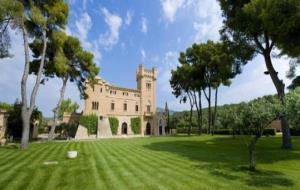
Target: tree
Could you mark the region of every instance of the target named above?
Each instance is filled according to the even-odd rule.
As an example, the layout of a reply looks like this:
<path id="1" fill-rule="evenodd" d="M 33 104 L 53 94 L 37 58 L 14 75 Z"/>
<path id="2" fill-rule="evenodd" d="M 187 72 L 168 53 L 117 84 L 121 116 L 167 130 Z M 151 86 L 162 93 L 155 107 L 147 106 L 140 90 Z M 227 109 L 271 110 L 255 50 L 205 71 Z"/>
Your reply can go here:
<path id="1" fill-rule="evenodd" d="M 41 81 L 44 68 L 45 58 L 49 36 L 55 31 L 59 31 L 63 29 L 67 23 L 68 13 L 68 5 L 66 1 L 62 0 L 42 0 L 44 1 L 36 0 L 9 0 L 11 1 L 4 0 L 4 5 L 3 10 L 9 10 L 13 6 L 12 10 L 18 10 L 16 11 L 7 11 L 1 21 L 8 21 L 11 26 L 11 28 L 21 32 L 23 37 L 24 44 L 25 64 L 21 82 L 22 111 L 22 118 L 23 126 L 21 144 L 21 149 L 26 149 L 28 145 L 30 124 L 30 119 L 35 107 L 35 102 Z M 30 99 L 28 102 L 27 83 L 30 70 L 30 64 L 29 41 L 38 41 L 42 44 L 40 51 L 40 61 L 36 76 L 35 82 L 32 90 L 30 94 Z"/>
<path id="2" fill-rule="evenodd" d="M 289 0 L 285 1 L 279 0 L 244 0 L 236 2 L 237 1 L 218 0 L 220 3 L 224 18 L 225 18 L 223 27 L 221 31 L 222 40 L 231 47 L 232 55 L 242 60 L 242 62 L 237 62 L 236 67 L 239 68 L 258 54 L 263 55 L 267 69 L 266 74 L 269 74 L 277 91 L 278 97 L 281 102 L 281 111 L 280 115 L 283 135 L 282 142 L 282 147 L 288 149 L 292 147 L 292 145 L 288 123 L 284 110 L 285 98 L 285 84 L 279 78 L 276 71 L 273 66 L 271 56 L 273 50 L 276 47 L 282 50 L 282 54 L 294 55 L 294 51 L 299 52 L 295 46 L 291 44 L 291 39 L 299 39 L 299 25 L 300 27 L 299 12 L 300 2 L 296 0 Z M 290 47 L 291 51 L 287 51 Z"/>
<path id="3" fill-rule="evenodd" d="M 230 85 L 230 79 L 234 77 L 236 72 L 233 67 L 235 60 L 231 55 L 228 49 L 224 44 L 219 42 L 207 41 L 207 43 L 197 44 L 193 44 L 192 47 L 187 48 L 186 52 L 180 54 L 179 62 L 183 65 L 185 65 L 190 67 L 189 71 L 184 74 L 188 79 L 186 90 L 188 88 L 192 97 L 197 110 L 198 120 L 198 127 L 201 134 L 202 122 L 202 104 L 201 99 L 202 91 L 205 96 L 208 102 L 208 133 L 212 133 L 211 127 L 214 126 L 217 110 L 217 98 L 218 88 L 221 84 L 226 85 Z M 215 101 L 214 118 L 212 115 L 211 105 L 212 97 L 212 89 L 215 89 Z"/>
<path id="4" fill-rule="evenodd" d="M 288 87 L 289 90 L 294 90 L 298 87 L 300 87 L 300 76 L 296 76 L 298 77 L 294 78 L 292 82 Z"/>
<path id="5" fill-rule="evenodd" d="M 176 70 L 171 70 L 172 75 L 170 81 L 171 86 L 173 90 L 172 94 L 174 94 L 176 98 L 180 98 L 180 102 L 186 103 L 187 99 L 189 101 L 190 107 L 190 124 L 188 130 L 188 135 L 192 134 L 191 133 L 192 121 L 192 116 L 193 110 L 195 103 L 193 96 L 192 82 L 191 73 L 192 66 L 183 61 L 181 61 L 181 58 L 185 56 L 182 52 L 180 55 L 179 61 L 181 64 L 180 68 L 179 65 Z"/>
<path id="6" fill-rule="evenodd" d="M 286 110 L 288 118 L 290 122 L 292 128 L 300 128 L 300 93 L 300 89 L 299 87 L 295 89 L 287 94 L 286 101 Z"/>
<path id="7" fill-rule="evenodd" d="M 280 111 L 280 105 L 278 101 L 271 97 L 269 98 L 259 98 L 252 101 L 247 104 L 243 103 L 239 105 L 235 113 L 231 114 L 236 115 L 236 119 L 232 121 L 240 128 L 240 132 L 244 137 L 244 141 L 246 144 L 248 150 L 249 164 L 249 170 L 256 170 L 256 164 L 254 154 L 255 147 L 258 141 L 262 136 L 265 128 L 270 125 L 273 120 L 277 119 Z"/>
<path id="8" fill-rule="evenodd" d="M 65 100 L 62 100 L 61 105 L 60 103 L 59 111 L 57 115 L 57 116 L 58 119 L 62 119 L 65 112 L 70 113 L 75 113 L 79 108 L 79 104 L 76 102 L 71 102 L 73 101 L 69 98 Z M 55 111 L 55 110 L 56 109 L 52 110 Z"/>
<path id="9" fill-rule="evenodd" d="M 85 93 L 86 84 L 87 80 L 92 81 L 94 80 L 95 76 L 97 76 L 99 69 L 93 61 L 93 56 L 90 52 L 84 51 L 81 46 L 80 41 L 76 38 L 71 36 L 67 36 L 64 32 L 53 32 L 50 40 L 49 49 L 46 54 L 47 61 L 45 64 L 44 75 L 47 77 L 52 77 L 56 76 L 62 80 L 62 86 L 60 92 L 60 97 L 56 107 L 54 110 L 53 124 L 50 131 L 49 136 L 49 140 L 52 140 L 54 135 L 55 129 L 59 115 L 61 111 L 61 107 L 65 92 L 66 87 L 68 81 L 75 82 L 79 90 L 81 97 L 85 98 L 87 96 Z M 40 42 L 34 41 L 30 46 L 34 54 L 37 59 L 33 60 L 32 64 L 37 66 L 40 61 Z M 33 68 L 33 73 L 37 70 Z"/>
<path id="10" fill-rule="evenodd" d="M 17 100 L 16 101 L 13 105 L 10 105 L 11 108 L 8 110 L 8 114 L 9 116 L 7 120 L 7 136 L 13 136 L 13 137 L 18 139 L 22 137 L 23 124 L 21 115 L 22 109 L 22 103 Z M 35 121 L 37 121 L 41 122 L 43 117 L 41 112 L 37 109 L 39 108 L 34 108 L 33 112 L 30 119 L 30 133 L 32 133 L 32 129 Z"/>
<path id="11" fill-rule="evenodd" d="M 21 19 L 22 17 L 22 9 L 23 9 L 22 5 L 19 1 L 5 0 L 1 0 L 0 3 L 0 58 L 10 57 L 9 49 L 11 48 L 11 43 L 9 34 L 8 30 L 10 24 L 13 28 L 14 27 L 18 24 L 18 19 L 15 18 L 17 18 Z"/>

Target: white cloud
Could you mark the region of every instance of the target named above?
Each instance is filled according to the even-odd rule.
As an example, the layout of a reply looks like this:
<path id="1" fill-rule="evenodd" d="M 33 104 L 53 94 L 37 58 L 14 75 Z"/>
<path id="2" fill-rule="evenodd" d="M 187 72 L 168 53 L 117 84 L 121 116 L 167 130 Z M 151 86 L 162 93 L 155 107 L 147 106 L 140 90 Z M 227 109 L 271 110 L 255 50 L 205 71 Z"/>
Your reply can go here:
<path id="1" fill-rule="evenodd" d="M 162 6 L 165 19 L 170 22 L 174 22 L 175 20 L 175 18 L 177 10 L 183 6 L 185 1 L 183 0 L 161 0 L 161 4 Z"/>
<path id="2" fill-rule="evenodd" d="M 165 93 L 171 94 L 172 90 L 170 86 L 169 79 L 170 81 L 171 75 L 171 70 L 176 68 L 176 67 L 178 64 L 178 59 L 177 61 L 178 53 L 171 51 L 167 51 L 164 56 L 163 63 L 159 68 L 159 72 L 158 81 L 159 89 Z"/>
<path id="3" fill-rule="evenodd" d="M 208 40 L 206 39 L 217 40 L 219 39 L 219 31 L 222 25 L 222 17 L 220 7 L 217 1 L 207 0 L 203 0 L 201 1 L 196 1 L 192 3 L 191 2 L 191 7 L 193 7 L 194 8 L 195 20 L 193 23 L 193 27 L 196 33 L 195 34 L 194 40 L 198 42 L 202 42 Z"/>
<path id="4" fill-rule="evenodd" d="M 145 61 L 146 57 L 146 53 L 144 49 L 142 49 L 141 52 L 141 57 L 143 64 Z"/>
<path id="5" fill-rule="evenodd" d="M 122 25 L 122 18 L 119 16 L 110 12 L 105 8 L 104 7 L 101 11 L 104 16 L 104 19 L 109 28 L 109 32 L 108 30 L 105 34 L 100 35 L 99 42 L 100 45 L 108 49 L 112 48 L 112 47 L 118 43 L 119 39 L 119 31 Z"/>
<path id="6" fill-rule="evenodd" d="M 85 12 L 81 14 L 81 18 L 77 21 L 76 20 L 75 24 L 77 31 L 76 35 L 80 40 L 83 44 L 84 47 L 89 48 L 91 47 L 91 45 L 87 40 L 89 32 L 92 27 L 93 24 L 91 18 L 87 12 Z M 70 29 L 68 28 L 67 27 L 67 32 L 71 33 Z"/>
<path id="7" fill-rule="evenodd" d="M 127 11 L 126 13 L 125 24 L 128 26 L 131 24 L 134 14 L 132 11 Z"/>
<path id="8" fill-rule="evenodd" d="M 142 17 L 141 22 L 141 31 L 146 34 L 148 31 L 148 20 L 144 17 Z"/>

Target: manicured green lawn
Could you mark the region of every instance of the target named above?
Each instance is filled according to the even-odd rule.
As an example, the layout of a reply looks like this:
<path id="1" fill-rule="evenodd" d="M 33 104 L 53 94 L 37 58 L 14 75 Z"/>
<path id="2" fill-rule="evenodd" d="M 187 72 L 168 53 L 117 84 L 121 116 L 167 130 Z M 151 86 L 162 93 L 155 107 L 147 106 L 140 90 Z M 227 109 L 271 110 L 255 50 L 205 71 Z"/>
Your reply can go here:
<path id="1" fill-rule="evenodd" d="M 293 137 L 294 151 L 280 150 L 280 137 L 269 137 L 261 139 L 258 144 L 256 153 L 258 165 L 256 173 L 245 170 L 247 163 L 247 152 L 242 140 L 237 138 L 217 136 L 218 137 L 204 136 L 194 137 L 173 137 L 126 139 L 117 139 L 93 141 L 69 142 L 60 142 L 37 144 L 31 144 L 28 150 L 22 151 L 12 146 L 0 148 L 0 189 L 26 189 L 30 190 L 37 189 L 78 189 L 82 190 L 107 189 L 178 189 L 182 190 L 197 189 L 224 189 L 233 190 L 240 189 L 244 190 L 251 189 L 300 189 L 300 137 Z M 66 158 L 67 150 L 76 150 L 80 152 L 78 158 L 71 160 Z M 58 161 L 58 165 L 43 165 L 44 161 Z"/>

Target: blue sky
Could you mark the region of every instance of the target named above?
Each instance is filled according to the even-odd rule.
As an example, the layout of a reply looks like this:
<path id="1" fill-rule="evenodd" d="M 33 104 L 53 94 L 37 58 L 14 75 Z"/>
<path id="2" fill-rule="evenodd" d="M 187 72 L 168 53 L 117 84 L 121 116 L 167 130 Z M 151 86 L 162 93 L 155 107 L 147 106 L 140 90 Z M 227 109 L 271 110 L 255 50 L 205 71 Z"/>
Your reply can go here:
<path id="1" fill-rule="evenodd" d="M 95 62 L 101 67 L 100 76 L 112 84 L 125 87 L 136 88 L 136 82 L 135 75 L 138 65 L 142 63 L 148 68 L 157 67 L 159 72 L 157 82 L 157 105 L 162 108 L 165 102 L 168 102 L 170 109 L 177 110 L 187 109 L 188 105 L 180 104 L 173 95 L 169 83 L 171 69 L 176 68 L 179 51 L 183 51 L 193 43 L 196 43 L 219 39 L 219 30 L 222 25 L 222 20 L 220 8 L 217 2 L 212 0 L 108 0 L 69 0 L 70 8 L 69 23 L 66 32 L 79 38 L 84 48 L 92 52 L 95 57 Z M 249 100 L 259 96 L 275 93 L 275 89 L 269 77 L 263 74 L 265 67 L 262 57 L 258 56 L 245 67 L 242 74 L 236 77 L 230 87 L 221 87 L 219 95 L 219 104 L 231 103 Z M 0 100 L 12 103 L 18 98 L 20 99 L 20 83 L 24 62 L 22 39 L 19 33 L 11 32 L 12 42 L 12 52 L 15 57 L 0 60 Z M 52 110 L 58 99 L 61 82 L 57 79 L 52 79 L 40 88 L 37 101 L 37 105 L 47 117 L 52 115 Z M 273 60 L 280 77 L 289 85 L 289 80 L 285 78 L 285 73 L 288 69 L 289 58 L 283 58 Z M 66 94 L 66 98 L 70 98 L 80 103 L 82 109 L 83 101 L 79 99 L 79 95 L 75 86 L 69 83 Z M 29 81 L 29 88 L 33 86 L 34 78 L 32 75 Z"/>

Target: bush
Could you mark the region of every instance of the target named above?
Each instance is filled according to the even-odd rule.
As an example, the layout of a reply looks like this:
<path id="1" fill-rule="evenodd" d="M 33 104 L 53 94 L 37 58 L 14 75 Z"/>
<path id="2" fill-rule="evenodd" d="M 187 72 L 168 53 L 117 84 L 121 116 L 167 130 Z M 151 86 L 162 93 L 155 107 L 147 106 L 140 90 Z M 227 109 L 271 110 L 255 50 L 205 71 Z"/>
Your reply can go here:
<path id="1" fill-rule="evenodd" d="M 230 129 L 215 129 L 214 132 L 214 134 L 219 135 L 231 135 L 232 134 L 232 130 Z"/>
<path id="2" fill-rule="evenodd" d="M 268 136 L 275 136 L 276 134 L 276 129 L 272 128 L 266 128 L 265 130 L 264 128 L 263 135 Z"/>
<path id="3" fill-rule="evenodd" d="M 111 130 L 113 135 L 117 135 L 119 123 L 119 120 L 117 118 L 113 117 L 109 117 L 109 121 Z"/>
<path id="4" fill-rule="evenodd" d="M 176 129 L 176 133 L 186 133 L 187 135 L 188 131 L 188 127 L 179 127 L 177 128 Z M 199 128 L 197 127 L 192 127 L 191 130 L 191 134 L 199 134 Z M 206 128 L 203 128 L 202 130 L 202 134 L 206 133 L 207 132 Z"/>
<path id="5" fill-rule="evenodd" d="M 72 124 L 63 123 L 61 124 L 57 126 L 56 125 L 55 132 L 58 133 L 59 133 L 64 136 L 69 137 L 75 137 L 77 129 L 77 124 L 71 123 Z"/>
<path id="6" fill-rule="evenodd" d="M 290 130 L 291 136 L 300 136 L 300 128 L 291 128 Z"/>
<path id="7" fill-rule="evenodd" d="M 131 118 L 131 127 L 134 134 L 140 134 L 141 132 L 141 119 L 138 117 L 134 118 Z"/>
<path id="8" fill-rule="evenodd" d="M 98 117 L 94 114 L 90 114 L 92 115 L 83 115 L 80 117 L 79 124 L 87 128 L 89 134 L 96 134 L 97 132 L 98 121 Z"/>

